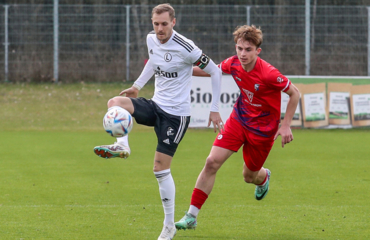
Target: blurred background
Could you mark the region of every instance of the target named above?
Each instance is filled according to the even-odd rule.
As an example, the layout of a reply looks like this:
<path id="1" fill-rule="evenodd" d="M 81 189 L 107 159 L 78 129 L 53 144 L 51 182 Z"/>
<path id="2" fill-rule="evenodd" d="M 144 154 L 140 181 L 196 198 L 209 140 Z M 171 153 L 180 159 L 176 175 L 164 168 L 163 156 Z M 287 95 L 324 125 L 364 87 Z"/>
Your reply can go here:
<path id="1" fill-rule="evenodd" d="M 139 75 L 148 57 L 146 45 L 146 35 L 152 30 L 151 19 L 151 11 L 154 6 L 164 2 L 147 0 L 137 1 L 91 0 L 87 1 L 57 0 L 16 0 L 12 1 L 0 1 L 0 82 L 51 82 L 56 81 L 67 82 L 122 82 L 135 80 Z M 168 2 L 175 7 L 177 22 L 175 30 L 190 39 L 217 63 L 230 56 L 235 54 L 235 50 L 232 33 L 237 26 L 247 24 L 260 26 L 264 34 L 261 57 L 276 67 L 285 75 L 338 76 L 368 76 L 370 72 L 369 55 L 370 0 L 319 0 L 292 0 L 230 1 L 204 0 L 194 1 L 174 0 Z"/>

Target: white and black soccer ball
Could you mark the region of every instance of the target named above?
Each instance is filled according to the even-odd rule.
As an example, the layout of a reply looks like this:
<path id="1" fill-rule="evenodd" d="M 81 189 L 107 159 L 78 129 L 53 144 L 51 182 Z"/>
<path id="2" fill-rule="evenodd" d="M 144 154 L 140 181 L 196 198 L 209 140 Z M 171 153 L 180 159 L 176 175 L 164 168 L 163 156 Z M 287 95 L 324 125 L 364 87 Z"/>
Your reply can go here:
<path id="1" fill-rule="evenodd" d="M 112 136 L 113 137 L 122 137 L 126 135 L 132 130 L 133 126 L 133 120 L 131 114 L 126 110 L 120 107 L 115 107 L 111 109 L 105 114 L 105 115 L 103 119 L 103 126 L 106 132 Z"/>

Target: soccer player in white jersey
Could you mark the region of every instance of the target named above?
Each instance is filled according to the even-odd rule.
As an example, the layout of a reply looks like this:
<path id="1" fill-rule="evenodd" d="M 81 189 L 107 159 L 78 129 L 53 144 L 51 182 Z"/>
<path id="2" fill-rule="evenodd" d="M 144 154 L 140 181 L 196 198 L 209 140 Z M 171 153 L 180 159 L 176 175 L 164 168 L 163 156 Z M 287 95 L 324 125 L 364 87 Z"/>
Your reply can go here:
<path id="1" fill-rule="evenodd" d="M 176 229 L 174 223 L 175 185 L 170 170 L 171 162 L 176 150 L 186 131 L 190 120 L 190 102 L 191 80 L 194 64 L 211 75 L 213 96 L 208 126 L 212 122 L 215 132 L 223 130 L 223 123 L 218 110 L 218 101 L 220 96 L 221 72 L 212 60 L 206 55 L 190 40 L 173 30 L 176 22 L 174 9 L 168 4 L 161 4 L 153 8 L 152 15 L 152 22 L 154 30 L 147 37 L 147 43 L 149 59 L 139 77 L 130 88 L 123 90 L 120 94 L 127 97 L 119 96 L 108 100 L 108 109 L 115 108 L 123 108 L 130 112 L 135 119 L 137 123 L 154 127 L 158 141 L 154 157 L 154 173 L 157 178 L 165 216 L 163 228 L 158 240 L 170 240 L 176 235 Z M 105 158 L 117 157 L 126 158 L 130 155 L 130 150 L 127 137 L 117 138 L 117 142 L 111 145 L 96 146 L 93 151 L 99 156 Z M 155 74 L 155 91 L 152 99 L 137 98 L 139 91 L 149 80 Z"/>

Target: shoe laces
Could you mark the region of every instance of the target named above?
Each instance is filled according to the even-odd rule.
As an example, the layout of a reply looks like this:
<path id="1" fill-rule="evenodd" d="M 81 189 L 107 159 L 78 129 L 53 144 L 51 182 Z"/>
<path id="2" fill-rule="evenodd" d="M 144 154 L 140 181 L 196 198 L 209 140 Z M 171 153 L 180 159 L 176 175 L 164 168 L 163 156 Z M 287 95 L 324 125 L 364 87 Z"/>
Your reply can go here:
<path id="1" fill-rule="evenodd" d="M 127 146 L 117 142 L 116 142 L 112 145 L 118 145 L 122 147 L 123 149 L 124 150 L 130 152 L 130 148 Z"/>
<path id="2" fill-rule="evenodd" d="M 165 238 L 169 236 L 170 236 L 171 230 L 172 229 L 168 226 L 165 226 L 162 231 L 160 237 Z"/>
<path id="3" fill-rule="evenodd" d="M 262 193 L 265 189 L 265 187 L 266 185 L 262 186 L 257 186 L 257 191 L 258 193 Z"/>
<path id="4" fill-rule="evenodd" d="M 195 223 L 196 221 L 195 215 L 194 217 L 193 215 L 189 213 L 185 213 L 187 214 L 183 217 L 182 221 L 183 220 L 189 225 L 191 225 Z"/>

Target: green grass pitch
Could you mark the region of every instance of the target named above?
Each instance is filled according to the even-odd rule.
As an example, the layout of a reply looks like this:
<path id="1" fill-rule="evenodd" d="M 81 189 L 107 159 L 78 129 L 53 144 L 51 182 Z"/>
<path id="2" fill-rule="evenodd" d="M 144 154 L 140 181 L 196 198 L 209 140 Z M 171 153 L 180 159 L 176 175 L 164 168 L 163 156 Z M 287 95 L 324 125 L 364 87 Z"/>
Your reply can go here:
<path id="1" fill-rule="evenodd" d="M 0 239 L 121 239 L 130 240 L 157 239 L 162 228 L 163 214 L 157 183 L 152 171 L 156 140 L 154 132 L 151 128 L 135 125 L 130 138 L 132 154 L 128 159 L 101 159 L 93 153 L 93 146 L 115 142 L 102 128 L 102 118 L 106 110 L 106 101 L 128 86 L 120 84 L 29 85 L 2 84 L 0 88 L 0 101 L 2 108 L 0 116 L 0 147 L 1 151 L 0 186 Z M 370 167 L 369 154 L 370 132 L 368 128 L 342 130 L 306 129 L 293 129 L 294 141 L 281 149 L 280 137 L 275 144 L 265 165 L 272 173 L 269 193 L 263 201 L 256 201 L 253 196 L 254 187 L 243 182 L 242 171 L 243 160 L 240 152 L 233 155 L 219 171 L 213 191 L 200 213 L 196 231 L 179 231 L 174 239 L 228 239 L 311 240 L 324 239 L 370 239 L 369 217 L 370 213 Z M 197 177 L 203 166 L 215 136 L 214 131 L 189 129 L 174 158 L 171 170 L 176 184 L 176 220 L 180 219 L 188 208 L 192 191 Z M 149 96 L 152 89 L 149 85 L 142 95 Z"/>

